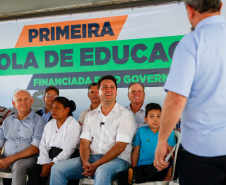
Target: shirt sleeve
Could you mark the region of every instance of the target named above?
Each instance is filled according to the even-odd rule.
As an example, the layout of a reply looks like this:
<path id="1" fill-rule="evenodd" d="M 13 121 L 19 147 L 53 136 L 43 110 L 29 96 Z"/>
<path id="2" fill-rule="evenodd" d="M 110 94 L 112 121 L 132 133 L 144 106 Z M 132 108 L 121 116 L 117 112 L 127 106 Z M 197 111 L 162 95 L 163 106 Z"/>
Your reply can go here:
<path id="1" fill-rule="evenodd" d="M 59 153 L 59 155 L 52 159 L 54 163 L 64 160 L 69 159 L 72 154 L 75 150 L 80 140 L 79 140 L 81 132 L 81 127 L 77 121 L 76 122 L 74 118 L 73 117 L 74 121 L 71 121 L 69 125 L 67 127 L 65 131 L 67 131 L 66 132 L 63 139 L 63 148 L 62 146 L 63 151 Z"/>
<path id="2" fill-rule="evenodd" d="M 170 146 L 173 147 L 174 147 L 176 143 L 175 140 L 174 130 L 170 135 L 167 141 Z"/>
<path id="3" fill-rule="evenodd" d="M 35 118 L 36 119 L 32 120 L 36 122 L 34 129 L 34 133 L 33 133 L 31 145 L 33 145 L 39 148 L 39 146 L 42 136 L 44 128 L 44 127 L 46 123 L 45 119 L 40 116 L 36 114 L 35 117 Z"/>
<path id="4" fill-rule="evenodd" d="M 49 130 L 48 124 L 47 124 L 44 129 L 44 132 L 43 132 L 41 141 L 39 147 L 40 152 L 39 152 L 40 154 L 38 158 L 37 164 L 47 164 L 51 162 L 52 161 L 49 157 L 49 151 L 47 147 L 47 135 L 52 133 L 50 131 L 48 134 L 48 128 Z"/>
<path id="5" fill-rule="evenodd" d="M 82 132 L 80 138 L 82 139 L 86 139 L 90 141 L 92 141 L 92 139 L 90 127 L 90 123 L 91 121 L 89 116 L 90 114 L 90 112 L 88 112 L 85 118 L 83 128 L 82 127 Z"/>
<path id="6" fill-rule="evenodd" d="M 79 120 L 82 125 L 84 124 L 84 120 L 86 116 L 86 115 L 88 112 L 88 110 L 85 110 L 81 112 L 79 116 Z"/>
<path id="7" fill-rule="evenodd" d="M 136 128 L 136 124 L 134 116 L 127 110 L 126 111 L 126 112 L 124 116 L 123 115 L 121 119 L 120 119 L 118 128 L 117 133 L 116 139 L 117 143 L 118 141 L 120 142 L 131 143 L 134 136 L 134 135 Z"/>
<path id="8" fill-rule="evenodd" d="M 84 122 L 84 114 L 83 113 L 84 111 L 80 113 L 79 117 L 79 121 L 83 126 Z"/>
<path id="9" fill-rule="evenodd" d="M 0 148 L 2 149 L 4 145 L 6 140 L 4 134 L 4 125 L 7 124 L 7 120 L 4 120 L 2 126 L 0 128 Z"/>
<path id="10" fill-rule="evenodd" d="M 190 93 L 195 76 L 196 68 L 196 51 L 197 45 L 196 47 L 195 41 L 191 35 L 190 33 L 189 35 L 187 35 L 181 40 L 176 48 L 173 56 L 173 60 L 168 77 L 164 87 L 166 91 L 171 91 L 186 97 L 188 97 Z"/>
<path id="11" fill-rule="evenodd" d="M 133 142 L 134 147 L 135 146 L 140 146 L 141 144 L 140 133 L 141 135 L 141 128 L 143 127 L 139 128 Z"/>

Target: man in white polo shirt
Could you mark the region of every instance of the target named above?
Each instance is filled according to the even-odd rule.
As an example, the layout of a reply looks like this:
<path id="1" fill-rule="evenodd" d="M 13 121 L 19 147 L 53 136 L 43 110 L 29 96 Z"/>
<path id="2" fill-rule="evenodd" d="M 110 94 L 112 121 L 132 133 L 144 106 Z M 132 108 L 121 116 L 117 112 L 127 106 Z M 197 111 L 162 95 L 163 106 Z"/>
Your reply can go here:
<path id="1" fill-rule="evenodd" d="M 100 106 L 94 110 L 87 113 L 84 124 L 81 136 L 80 153 L 81 157 L 60 162 L 54 165 L 51 172 L 50 185 L 66 185 L 69 179 L 80 179 L 86 177 L 94 176 L 94 185 L 110 185 L 113 178 L 120 172 L 128 169 L 131 163 L 132 141 L 136 127 L 134 116 L 127 110 L 116 102 L 117 90 L 117 85 L 116 80 L 113 76 L 107 75 L 99 79 L 98 86 L 101 102 Z"/>

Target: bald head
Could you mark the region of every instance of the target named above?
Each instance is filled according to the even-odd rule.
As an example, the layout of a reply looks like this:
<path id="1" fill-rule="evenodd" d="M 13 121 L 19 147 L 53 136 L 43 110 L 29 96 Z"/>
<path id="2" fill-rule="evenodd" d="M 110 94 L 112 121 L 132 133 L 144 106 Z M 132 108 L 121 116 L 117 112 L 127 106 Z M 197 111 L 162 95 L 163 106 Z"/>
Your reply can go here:
<path id="1" fill-rule="evenodd" d="M 32 104 L 33 104 L 33 99 L 28 91 L 26 90 L 20 89 L 22 90 L 18 90 L 14 93 L 13 97 L 13 101 L 12 102 L 13 106 L 17 109 L 19 116 L 23 115 L 23 117 L 28 115 L 30 113 Z"/>

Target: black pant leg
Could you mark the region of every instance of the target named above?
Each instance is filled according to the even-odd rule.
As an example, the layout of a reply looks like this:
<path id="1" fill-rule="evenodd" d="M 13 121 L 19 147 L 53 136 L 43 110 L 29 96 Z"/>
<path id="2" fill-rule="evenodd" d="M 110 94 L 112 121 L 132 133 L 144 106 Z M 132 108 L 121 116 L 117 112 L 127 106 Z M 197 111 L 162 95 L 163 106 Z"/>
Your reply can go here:
<path id="1" fill-rule="evenodd" d="M 226 156 L 208 157 L 204 157 L 195 155 L 187 151 L 182 147 L 179 151 L 178 155 L 179 165 L 179 170 L 178 168 L 180 185 L 225 185 L 226 175 Z"/>
<path id="2" fill-rule="evenodd" d="M 118 185 L 129 185 L 128 180 L 128 170 L 124 170 L 126 171 L 123 171 L 117 174 L 118 180 Z"/>
<path id="3" fill-rule="evenodd" d="M 157 170 L 153 165 L 153 164 L 149 165 L 143 165 L 137 166 L 133 168 L 134 172 L 135 179 L 136 183 L 141 183 L 151 181 L 152 177 L 156 174 Z"/>
<path id="4" fill-rule="evenodd" d="M 3 185 L 11 185 L 12 181 L 12 179 L 4 178 L 3 179 Z"/>
<path id="5" fill-rule="evenodd" d="M 42 177 L 40 176 L 42 172 L 42 167 L 43 165 L 36 164 L 32 171 L 27 175 L 29 175 L 29 179 L 28 180 L 27 185 L 46 185 L 46 184 L 48 180 L 49 176 L 47 177 Z"/>

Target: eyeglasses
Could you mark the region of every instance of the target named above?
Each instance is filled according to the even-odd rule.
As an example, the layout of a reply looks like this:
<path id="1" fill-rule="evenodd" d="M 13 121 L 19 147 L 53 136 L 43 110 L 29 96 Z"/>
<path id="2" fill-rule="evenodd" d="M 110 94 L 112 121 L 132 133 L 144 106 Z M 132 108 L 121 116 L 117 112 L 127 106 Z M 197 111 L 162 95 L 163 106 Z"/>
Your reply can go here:
<path id="1" fill-rule="evenodd" d="M 49 98 L 54 97 L 52 98 L 57 98 L 59 96 L 57 95 L 53 95 L 47 94 L 46 97 Z"/>

